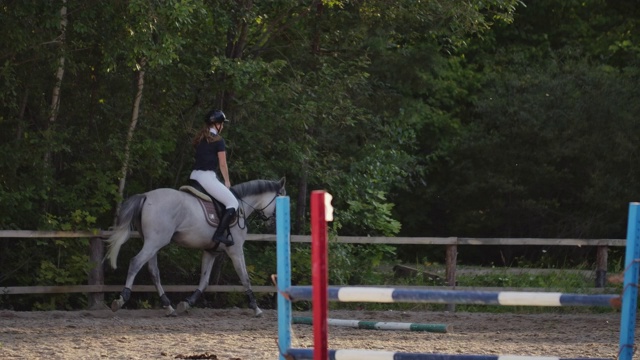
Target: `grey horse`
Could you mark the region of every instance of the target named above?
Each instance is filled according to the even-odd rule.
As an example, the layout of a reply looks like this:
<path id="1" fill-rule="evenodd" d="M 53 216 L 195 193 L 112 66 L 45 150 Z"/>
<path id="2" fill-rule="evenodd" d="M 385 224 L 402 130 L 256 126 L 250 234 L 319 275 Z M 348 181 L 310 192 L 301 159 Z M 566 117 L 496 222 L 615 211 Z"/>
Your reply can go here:
<path id="1" fill-rule="evenodd" d="M 116 312 L 129 300 L 135 277 L 144 264 L 148 264 L 150 275 L 160 297 L 167 316 L 174 316 L 189 309 L 198 299 L 207 288 L 215 258 L 224 250 L 230 258 L 248 297 L 250 307 L 254 310 L 255 316 L 260 316 L 262 312 L 257 305 L 246 268 L 243 246 L 248 230 L 245 221 L 254 212 L 261 216 L 263 220 L 272 220 L 275 216 L 275 197 L 285 195 L 285 178 L 278 181 L 255 180 L 235 185 L 231 189 L 236 193 L 239 200 L 239 221 L 230 227 L 230 234 L 236 243 L 230 247 L 212 242 L 212 237 L 216 228 L 208 223 L 204 215 L 203 206 L 195 196 L 187 192 L 166 188 L 157 189 L 141 194 L 132 195 L 122 204 L 117 226 L 107 242 L 109 247 L 106 256 L 114 270 L 117 266 L 117 256 L 122 245 L 129 239 L 133 225 L 138 230 L 144 241 L 143 246 L 139 253 L 130 260 L 126 282 L 120 297 L 112 302 L 111 309 Z M 199 285 L 190 297 L 179 303 L 175 311 L 161 285 L 157 259 L 157 252 L 171 242 L 186 247 L 202 250 L 201 273 Z"/>

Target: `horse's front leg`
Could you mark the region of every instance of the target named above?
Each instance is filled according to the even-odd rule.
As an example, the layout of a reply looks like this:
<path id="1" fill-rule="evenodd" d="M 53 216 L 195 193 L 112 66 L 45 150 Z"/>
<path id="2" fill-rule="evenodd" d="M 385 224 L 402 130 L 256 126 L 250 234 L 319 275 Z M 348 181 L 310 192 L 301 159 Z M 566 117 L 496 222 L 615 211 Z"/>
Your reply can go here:
<path id="1" fill-rule="evenodd" d="M 241 282 L 245 289 L 245 293 L 248 297 L 249 307 L 254 310 L 254 316 L 259 318 L 262 314 L 262 310 L 257 306 L 257 302 L 254 294 L 252 290 L 248 273 L 246 269 L 245 256 L 244 258 L 243 246 L 244 240 L 238 241 L 240 237 L 236 235 L 236 243 L 233 247 L 227 248 L 227 253 L 231 259 L 235 270 L 240 279 Z"/>
<path id="2" fill-rule="evenodd" d="M 157 253 L 149 260 L 148 265 L 148 269 L 152 281 L 155 286 L 160 297 L 161 302 L 164 309 L 166 310 L 165 315 L 168 316 L 177 316 L 176 310 L 172 306 L 170 300 L 164 291 L 161 284 L 160 279 L 160 275 L 157 260 Z"/>
<path id="3" fill-rule="evenodd" d="M 214 262 L 217 257 L 220 253 L 212 253 L 205 250 L 202 255 L 201 266 L 201 270 L 200 281 L 198 287 L 191 296 L 180 302 L 177 307 L 177 312 L 180 313 L 187 311 L 193 306 L 202 295 L 208 286 Z"/>

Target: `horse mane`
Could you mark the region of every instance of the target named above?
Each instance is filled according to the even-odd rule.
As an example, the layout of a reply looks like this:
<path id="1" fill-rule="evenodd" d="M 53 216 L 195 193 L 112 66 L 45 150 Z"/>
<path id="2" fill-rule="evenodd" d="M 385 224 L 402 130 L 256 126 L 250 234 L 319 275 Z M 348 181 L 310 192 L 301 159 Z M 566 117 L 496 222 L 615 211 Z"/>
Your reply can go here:
<path id="1" fill-rule="evenodd" d="M 257 195 L 262 194 L 268 192 L 278 192 L 280 189 L 280 184 L 278 181 L 262 180 L 253 180 L 246 182 L 242 183 L 232 186 L 231 188 L 240 198 L 253 195 Z"/>

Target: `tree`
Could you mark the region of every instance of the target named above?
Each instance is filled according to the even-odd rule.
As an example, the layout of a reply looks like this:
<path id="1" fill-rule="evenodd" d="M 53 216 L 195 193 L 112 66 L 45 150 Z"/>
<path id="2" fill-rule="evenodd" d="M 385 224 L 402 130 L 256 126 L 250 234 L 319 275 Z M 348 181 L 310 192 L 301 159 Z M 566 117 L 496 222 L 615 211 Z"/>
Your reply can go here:
<path id="1" fill-rule="evenodd" d="M 636 141 L 636 123 L 628 116 L 636 107 L 631 99 L 637 92 L 637 60 L 630 45 L 620 49 L 621 39 L 632 41 L 628 30 L 635 27 L 637 16 L 622 16 L 635 12 L 626 6 L 608 5 L 601 1 L 582 2 L 540 2 L 519 10 L 512 25 L 497 25 L 480 38 L 469 39 L 470 46 L 463 51 L 462 69 L 476 79 L 463 87 L 468 94 L 466 101 L 458 101 L 460 126 L 452 146 L 433 164 L 428 188 L 415 191 L 412 195 L 427 204 L 421 209 L 430 221 L 418 223 L 418 206 L 404 207 L 401 211 L 413 224 L 406 234 L 436 234 L 440 235 L 513 237 L 621 237 L 627 202 L 638 193 L 637 186 L 626 177 L 632 173 L 627 160 L 636 161 L 636 150 L 626 144 Z M 505 251 L 502 257 L 509 263 L 521 254 Z M 482 258 L 494 259 L 486 254 Z M 555 258 L 562 259 L 562 252 Z"/>

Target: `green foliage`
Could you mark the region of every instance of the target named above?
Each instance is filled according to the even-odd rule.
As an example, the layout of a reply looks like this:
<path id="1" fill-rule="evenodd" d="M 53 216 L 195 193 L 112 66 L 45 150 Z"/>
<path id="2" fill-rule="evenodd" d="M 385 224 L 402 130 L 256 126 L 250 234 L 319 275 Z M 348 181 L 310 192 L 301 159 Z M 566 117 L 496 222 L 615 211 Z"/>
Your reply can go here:
<path id="1" fill-rule="evenodd" d="M 39 272 L 37 278 L 37 283 L 45 285 L 60 285 L 77 283 L 80 279 L 74 278 L 73 274 L 74 270 L 84 271 L 84 276 L 89 269 L 90 271 L 90 264 L 88 260 L 88 256 L 72 256 L 69 258 L 71 267 L 67 266 L 64 268 L 60 268 L 60 264 L 55 264 L 52 262 L 44 259 L 40 264 Z M 75 264 L 76 269 L 73 268 Z"/>
<path id="2" fill-rule="evenodd" d="M 86 211 L 82 210 L 75 210 L 65 219 L 59 218 L 52 214 L 45 214 L 45 221 L 46 227 L 52 230 L 57 230 L 70 231 L 80 229 L 86 229 L 90 228 L 95 225 L 96 218 Z"/>
<path id="3" fill-rule="evenodd" d="M 145 300 L 138 301 L 137 308 L 142 309 L 149 309 L 153 308 L 149 301 Z"/>
<path id="4" fill-rule="evenodd" d="M 26 214 L 35 206 L 60 215 L 81 208 L 94 215 L 98 227 L 110 227 L 114 202 L 119 201 L 116 189 L 132 104 L 131 71 L 147 70 L 141 114 L 131 149 L 132 172 L 127 175 L 127 194 L 162 186 L 177 186 L 188 175 L 190 152 L 188 140 L 199 123 L 199 115 L 214 104 L 225 108 L 235 121 L 229 129 L 229 152 L 233 179 L 245 180 L 288 175 L 295 196 L 297 180 L 304 178 L 312 187 L 325 185 L 336 187 L 336 201 L 349 207 L 349 200 L 356 204 L 349 212 L 352 220 L 379 210 L 362 205 L 374 198 L 380 204 L 381 220 L 344 225 L 346 230 L 388 234 L 399 231 L 399 224 L 390 217 L 393 200 L 382 198 L 416 167 L 411 153 L 417 136 L 398 115 L 396 85 L 387 83 L 385 65 L 404 60 L 407 66 L 424 56 L 433 59 L 438 47 L 435 34 L 448 33 L 458 36 L 484 28 L 492 22 L 482 12 L 499 12 L 507 19 L 515 2 L 455 5 L 439 8 L 430 3 L 402 2 L 393 6 L 381 1 L 361 5 L 327 1 L 325 11 L 308 21 L 307 8 L 294 1 L 246 6 L 222 2 L 204 3 L 194 0 L 150 4 L 144 1 L 104 4 L 79 11 L 70 4 L 66 42 L 49 50 L 44 44 L 59 34 L 59 9 L 56 5 L 10 4 L 2 8 L 3 25 L 12 40 L 3 45 L 3 53 L 12 55 L 3 61 L 1 97 L 5 98 L 0 116 L 7 153 L 19 155 L 0 159 L 4 169 L 0 189 L 3 205 L 11 205 L 2 218 L 7 227 L 28 228 L 47 220 L 27 221 Z M 60 112 L 55 123 L 48 123 L 48 96 L 53 86 L 51 79 L 60 57 L 59 49 L 63 49 L 66 59 Z M 309 55 L 306 47 L 315 37 L 332 57 L 321 52 Z M 46 153 L 53 153 L 52 168 L 41 162 Z M 454 21 L 456 30 L 442 25 L 444 20 Z"/>
<path id="5" fill-rule="evenodd" d="M 346 285 L 375 284 L 378 279 L 376 275 L 375 270 L 383 261 L 387 261 L 395 256 L 395 250 L 392 246 L 384 245 L 364 245 L 352 244 L 330 243 L 329 272 L 329 283 L 337 285 Z"/>
<path id="6" fill-rule="evenodd" d="M 362 200 L 348 200 L 349 209 L 343 214 L 339 213 L 341 223 L 347 223 L 361 228 L 374 229 L 382 235 L 391 236 L 400 232 L 401 223 L 391 217 L 391 211 L 393 204 L 384 202 L 386 199 L 383 193 L 379 191 L 375 194 L 373 190 L 367 189 L 369 197 Z"/>
<path id="7" fill-rule="evenodd" d="M 573 269 L 565 271 L 561 269 L 551 272 L 545 272 L 538 274 L 534 270 L 530 270 L 531 274 L 527 274 L 527 269 L 520 272 L 509 272 L 508 269 L 498 269 L 492 268 L 496 270 L 489 274 L 483 275 L 475 275 L 459 276 L 458 283 L 459 286 L 494 287 L 502 287 L 513 288 L 517 287 L 528 288 L 544 288 L 563 289 L 564 292 L 582 292 L 582 289 L 592 288 L 593 279 L 587 278 Z"/>
<path id="8" fill-rule="evenodd" d="M 418 236 L 425 234 L 488 237 L 535 237 L 620 238 L 624 236 L 627 203 L 640 194 L 640 189 L 626 176 L 634 176 L 635 147 L 628 145 L 637 142 L 637 122 L 628 115 L 635 112 L 632 97 L 637 91 L 637 77 L 628 67 L 637 67 L 637 58 L 627 58 L 623 65 L 606 49 L 620 38 L 632 36 L 624 31 L 604 34 L 600 30 L 618 28 L 621 11 L 631 11 L 624 6 L 609 6 L 598 0 L 583 2 L 566 2 L 558 9 L 555 2 L 538 2 L 533 6 L 519 7 L 512 25 L 498 24 L 478 38 L 472 36 L 456 62 L 450 62 L 449 70 L 438 74 L 440 79 L 450 78 L 465 93 L 464 98 L 452 98 L 459 109 L 442 114 L 457 117 L 458 126 L 454 128 L 451 120 L 441 146 L 424 148 L 431 156 L 426 159 L 428 186 L 401 191 L 396 213 L 403 221 L 402 234 Z M 442 99 L 439 109 L 448 104 L 452 88 L 444 87 L 435 100 Z M 528 250 L 521 246 L 505 263 L 510 263 Z M 433 125 L 428 124 L 425 138 L 438 138 Z M 421 203 L 410 201 L 415 197 L 428 200 Z M 556 252 L 556 261 L 565 257 L 564 253 Z M 635 26 L 635 19 L 621 27 Z"/>
<path id="9" fill-rule="evenodd" d="M 446 185 L 446 193 L 451 194 L 460 190 L 459 198 L 450 200 L 461 205 L 458 210 L 459 216 L 451 225 L 462 233 L 474 233 L 481 236 L 513 236 L 564 237 L 581 236 L 595 238 L 611 234 L 623 224 L 626 201 L 631 189 L 619 190 L 612 178 L 619 178 L 615 169 L 628 173 L 627 153 L 634 151 L 626 144 L 637 142 L 633 122 L 621 104 L 628 103 L 636 85 L 597 71 L 593 72 L 578 64 L 572 63 L 567 69 L 555 71 L 548 69 L 541 71 L 530 69 L 530 75 L 521 76 L 510 72 L 500 87 L 488 86 L 476 106 L 478 116 L 475 122 L 469 125 L 465 139 L 456 152 L 456 177 Z M 615 213 L 606 224 L 592 221 L 594 203 L 604 202 Z M 605 114 L 616 114 L 617 121 L 610 126 L 601 124 Z M 485 195 L 463 202 L 471 192 Z M 569 204 L 589 204 L 589 207 L 574 208 Z M 548 219 L 549 214 L 554 214 L 554 220 Z M 606 152 L 607 158 L 600 156 Z"/>

